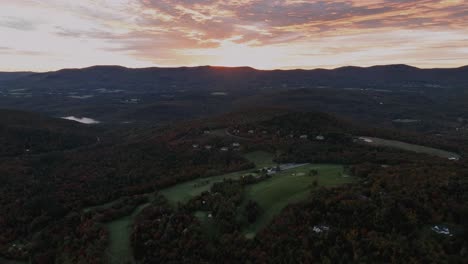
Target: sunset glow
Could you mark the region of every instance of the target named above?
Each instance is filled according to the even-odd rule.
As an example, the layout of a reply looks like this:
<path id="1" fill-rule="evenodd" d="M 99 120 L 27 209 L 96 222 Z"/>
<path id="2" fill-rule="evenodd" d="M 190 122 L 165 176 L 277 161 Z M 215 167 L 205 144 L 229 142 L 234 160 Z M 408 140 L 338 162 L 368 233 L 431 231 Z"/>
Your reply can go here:
<path id="1" fill-rule="evenodd" d="M 468 2 L 461 0 L 419 1 L 362 0 L 309 1 L 301 0 L 173 0 L 82 0 L 78 1 L 62 0 L 0 0 L 0 70 L 28 70 L 43 71 L 74 67 L 83 67 L 100 64 L 116 64 L 131 67 L 159 66 L 164 67 L 205 65 L 236 66 L 249 66 L 263 69 L 284 68 L 332 68 L 347 65 L 368 66 L 378 64 L 403 63 L 421 67 L 454 67 L 468 64 Z"/>

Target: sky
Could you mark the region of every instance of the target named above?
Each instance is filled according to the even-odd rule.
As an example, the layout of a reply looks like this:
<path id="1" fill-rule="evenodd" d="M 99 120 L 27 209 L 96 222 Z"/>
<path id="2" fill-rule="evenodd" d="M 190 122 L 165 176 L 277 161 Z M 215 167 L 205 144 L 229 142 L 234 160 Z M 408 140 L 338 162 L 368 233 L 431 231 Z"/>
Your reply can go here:
<path id="1" fill-rule="evenodd" d="M 422 68 L 443 67 L 456 67 L 468 64 L 468 0 L 330 0 L 326 1 L 310 0 L 95 0 L 0 0 L 0 71 L 47 71 L 65 68 L 77 68 L 95 65 L 121 65 L 134 68 L 151 66 L 166 67 L 209 65 L 224 66 L 251 66 L 259 69 L 332 68 L 349 65 L 364 66 L 388 64 L 408 64 Z"/>

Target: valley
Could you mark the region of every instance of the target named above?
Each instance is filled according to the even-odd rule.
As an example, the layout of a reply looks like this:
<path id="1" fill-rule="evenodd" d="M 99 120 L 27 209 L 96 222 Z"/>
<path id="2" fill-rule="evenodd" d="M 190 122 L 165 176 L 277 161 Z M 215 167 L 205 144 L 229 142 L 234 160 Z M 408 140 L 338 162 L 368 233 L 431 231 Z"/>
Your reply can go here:
<path id="1" fill-rule="evenodd" d="M 146 125 L 156 123 L 160 125 L 175 121 L 207 117 L 241 109 L 254 105 L 268 107 L 273 105 L 295 110 L 328 112 L 347 117 L 361 123 L 375 123 L 386 127 L 412 130 L 425 133 L 451 135 L 463 133 L 463 120 L 468 118 L 468 110 L 464 102 L 467 98 L 465 77 L 468 73 L 466 67 L 450 69 L 420 69 L 404 65 L 389 65 L 364 68 L 348 67 L 331 70 L 316 70 L 262 71 L 246 67 L 231 68 L 215 67 L 129 69 L 115 66 L 100 66 L 81 69 L 68 69 L 55 72 L 20 74 L 0 81 L 0 105 L 5 108 L 37 112 L 56 117 L 90 118 L 108 125 L 124 125 L 133 124 Z M 418 120 L 418 122 L 399 122 L 398 120 Z"/>
<path id="2" fill-rule="evenodd" d="M 451 99 L 436 88 L 404 87 L 389 83 L 378 87 L 351 88 L 337 83 L 318 88 L 312 82 L 314 73 L 283 72 L 285 80 L 267 89 L 243 85 L 243 81 L 223 86 L 231 80 L 267 76 L 274 73 L 241 68 L 229 69 L 205 68 L 188 69 L 181 76 L 177 69 L 151 69 L 148 79 L 161 78 L 161 73 L 201 80 L 198 85 L 178 83 L 160 90 L 136 81 L 143 76 L 138 70 L 98 68 L 43 74 L 21 75 L 1 81 L 0 88 L 11 87 L 0 99 L 2 106 L 36 111 L 0 110 L 0 138 L 4 147 L 0 153 L 0 211 L 9 213 L 0 215 L 0 254 L 2 260 L 39 263 L 151 263 L 156 259 L 162 262 L 217 263 L 228 259 L 227 263 L 266 262 L 272 256 L 285 262 L 303 259 L 305 264 L 333 258 L 343 262 L 355 255 L 371 263 L 396 258 L 438 258 L 444 260 L 458 259 L 466 246 L 465 236 L 468 229 L 465 221 L 468 166 L 464 157 L 468 154 L 468 141 L 464 136 L 466 106 L 462 102 L 464 90 L 453 84 L 452 88 L 460 97 L 452 103 L 446 104 Z M 64 78 L 65 73 L 76 77 L 75 84 L 44 99 L 45 84 L 56 82 L 44 78 Z M 134 91 L 127 89 L 123 83 L 103 86 L 100 78 L 111 75 L 109 70 L 125 75 L 136 74 Z M 86 74 L 95 74 L 95 83 L 80 83 Z M 403 243 L 425 246 L 395 250 Z M 392 67 L 383 67 L 385 74 L 395 73 Z M 299 78 L 294 86 L 289 80 L 293 74 Z M 34 79 L 36 87 L 23 88 Z M 310 81 L 310 87 L 302 87 L 301 81 Z M 281 248 L 292 248 L 294 253 L 282 252 Z M 31 94 L 20 100 L 18 93 Z M 326 73 L 343 74 L 342 69 Z M 365 251 L 380 252 L 370 256 Z M 364 72 L 376 69 L 359 69 Z"/>
<path id="3" fill-rule="evenodd" d="M 288 165 L 289 169 L 276 173 L 268 180 L 252 185 L 245 190 L 245 197 L 239 207 L 238 217 L 243 218 L 241 211 L 245 208 L 248 200 L 258 201 L 264 213 L 255 223 L 246 225 L 243 230 L 247 238 L 251 238 L 287 205 L 304 200 L 312 189 L 327 186 L 335 186 L 346 183 L 350 183 L 354 180 L 349 176 L 344 174 L 341 166 L 329 165 L 315 165 L 304 164 L 297 166 Z M 238 180 L 264 167 L 274 167 L 273 155 L 265 152 L 253 152 L 245 154 L 246 158 L 256 164 L 255 169 L 236 172 L 217 176 L 205 177 L 190 181 L 181 183 L 157 192 L 163 196 L 175 207 L 179 204 L 183 204 L 205 192 L 209 191 L 214 184 L 229 180 Z M 134 261 L 131 246 L 131 228 L 136 216 L 151 203 L 140 204 L 130 215 L 112 221 L 106 224 L 109 235 L 109 245 L 106 251 L 110 263 L 122 263 Z M 209 213 L 198 210 L 195 214 L 203 224 L 208 226 L 206 232 L 214 234 L 216 229 Z M 96 209 L 109 208 L 118 201 L 87 208 L 83 211 L 90 212 Z M 148 194 L 150 201 L 155 194 Z M 311 170 L 318 174 L 310 175 Z"/>
<path id="4" fill-rule="evenodd" d="M 468 264 L 468 0 L 411 1 L 367 0 L 272 0 L 92 0 L 70 1 L 48 0 L 0 0 L 0 264 L 377 264 Z"/>

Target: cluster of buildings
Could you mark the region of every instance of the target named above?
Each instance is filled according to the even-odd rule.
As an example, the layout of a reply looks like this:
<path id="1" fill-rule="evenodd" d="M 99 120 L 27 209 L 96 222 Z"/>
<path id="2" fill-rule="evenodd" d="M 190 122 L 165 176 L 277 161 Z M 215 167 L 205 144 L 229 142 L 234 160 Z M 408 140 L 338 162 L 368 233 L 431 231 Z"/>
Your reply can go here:
<path id="1" fill-rule="evenodd" d="M 260 173 L 265 173 L 269 175 L 275 174 L 281 171 L 280 167 L 278 166 L 274 167 L 265 167 L 259 170 Z"/>
<path id="2" fill-rule="evenodd" d="M 231 150 L 238 151 L 240 151 L 241 144 L 237 142 L 233 142 L 235 143 L 232 143 L 231 147 L 225 146 L 219 148 L 220 151 L 223 152 L 227 152 Z M 198 144 L 193 144 L 192 147 L 194 149 L 200 149 L 202 148 L 206 150 L 212 150 L 216 147 L 215 146 L 208 144 L 201 146 Z"/>

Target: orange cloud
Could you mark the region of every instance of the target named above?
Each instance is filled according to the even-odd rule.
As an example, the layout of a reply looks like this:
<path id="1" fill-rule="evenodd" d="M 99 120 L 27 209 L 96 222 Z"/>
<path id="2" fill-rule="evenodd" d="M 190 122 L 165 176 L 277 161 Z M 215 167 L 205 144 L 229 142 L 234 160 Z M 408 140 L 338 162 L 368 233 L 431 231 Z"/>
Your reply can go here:
<path id="1" fill-rule="evenodd" d="M 381 0 L 218 0 L 86 0 L 73 2 L 56 0 L 36 1 L 30 0 L 22 1 L 4 0 L 0 12 L 0 32 L 11 37 L 0 39 L 0 46 L 10 48 L 0 53 L 0 59 L 20 68 L 27 68 L 23 64 L 28 58 L 40 65 L 39 59 L 46 60 L 51 64 L 42 68 L 56 68 L 75 63 L 77 67 L 97 62 L 89 56 L 76 56 L 62 47 L 76 47 L 84 53 L 88 52 L 101 60 L 100 64 L 113 63 L 135 66 L 149 65 L 170 66 L 210 64 L 227 65 L 245 65 L 263 68 L 318 67 L 334 67 L 352 64 L 365 65 L 391 63 L 407 63 L 419 66 L 456 66 L 468 63 L 466 45 L 468 37 L 468 2 L 461 0 L 411 0 L 405 1 Z M 41 34 L 42 38 L 37 46 L 31 45 L 33 39 Z M 25 44 L 15 47 L 19 40 L 23 40 Z M 18 49 L 24 53 L 18 57 Z M 32 53 L 41 55 L 32 57 Z M 68 56 L 65 64 L 64 56 Z"/>

